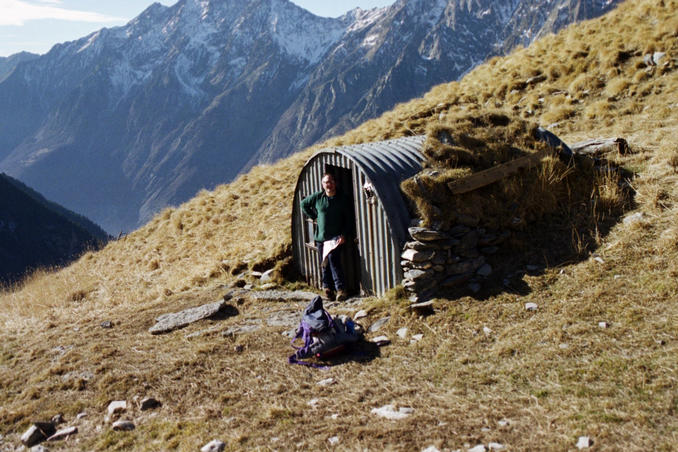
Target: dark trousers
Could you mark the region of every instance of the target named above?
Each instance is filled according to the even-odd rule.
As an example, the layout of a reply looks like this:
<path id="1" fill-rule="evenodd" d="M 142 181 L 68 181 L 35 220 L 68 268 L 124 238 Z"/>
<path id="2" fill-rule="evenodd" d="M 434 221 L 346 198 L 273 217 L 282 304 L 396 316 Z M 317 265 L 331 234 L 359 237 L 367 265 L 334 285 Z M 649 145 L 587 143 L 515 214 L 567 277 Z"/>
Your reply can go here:
<path id="1" fill-rule="evenodd" d="M 322 284 L 323 288 L 330 289 L 337 291 L 344 290 L 344 276 L 341 264 L 341 252 L 343 248 L 342 244 L 330 252 L 325 263 L 322 262 L 323 250 L 323 242 L 316 242 L 319 258 L 321 270 Z"/>

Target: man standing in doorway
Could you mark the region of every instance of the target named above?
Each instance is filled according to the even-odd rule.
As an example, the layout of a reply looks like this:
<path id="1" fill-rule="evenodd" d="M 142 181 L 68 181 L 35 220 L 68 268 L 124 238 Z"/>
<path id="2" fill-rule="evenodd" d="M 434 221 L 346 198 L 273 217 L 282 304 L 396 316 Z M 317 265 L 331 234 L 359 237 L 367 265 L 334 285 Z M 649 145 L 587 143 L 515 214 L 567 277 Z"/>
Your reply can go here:
<path id="1" fill-rule="evenodd" d="M 322 190 L 311 195 L 302 200 L 301 205 L 303 213 L 316 221 L 317 225 L 314 236 L 321 264 L 322 285 L 326 296 L 329 300 L 335 300 L 342 301 L 347 299 L 347 295 L 344 274 L 341 264 L 341 251 L 352 231 L 352 207 L 348 199 L 341 191 L 337 190 L 335 178 L 331 173 L 324 173 L 322 180 Z"/>

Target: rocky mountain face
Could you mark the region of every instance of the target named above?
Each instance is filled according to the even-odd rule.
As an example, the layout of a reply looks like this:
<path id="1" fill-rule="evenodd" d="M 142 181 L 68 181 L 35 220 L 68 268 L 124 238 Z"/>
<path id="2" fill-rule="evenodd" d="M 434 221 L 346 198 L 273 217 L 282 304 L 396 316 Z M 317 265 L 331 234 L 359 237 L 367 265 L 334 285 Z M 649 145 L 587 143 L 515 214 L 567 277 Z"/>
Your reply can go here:
<path id="1" fill-rule="evenodd" d="M 108 235 L 99 227 L 87 219 L 47 200 L 41 195 L 18 181 L 0 172 L 0 284 L 11 282 L 23 276 L 27 271 L 41 267 L 50 267 L 67 263 L 89 249 L 97 248 L 108 240 Z"/>
<path id="2" fill-rule="evenodd" d="M 29 61 L 39 57 L 39 55 L 26 52 L 21 52 L 7 57 L 0 57 L 0 82 L 4 80 L 15 68 L 18 64 L 24 61 Z"/>
<path id="3" fill-rule="evenodd" d="M 57 202 L 86 214 L 112 233 L 137 227 L 164 206 L 186 201 L 199 190 L 232 180 L 237 174 L 255 164 L 275 160 L 332 135 L 339 134 L 392 108 L 395 104 L 423 94 L 434 85 L 456 79 L 491 55 L 500 54 L 572 22 L 597 16 L 613 8 L 619 0 L 400 0 L 389 7 L 365 11 L 356 9 L 337 19 L 317 17 L 286 0 L 182 0 L 169 8 L 155 3 L 124 27 L 101 30 L 79 40 L 57 45 L 48 54 L 16 64 L 0 83 L 0 169 L 26 182 Z"/>

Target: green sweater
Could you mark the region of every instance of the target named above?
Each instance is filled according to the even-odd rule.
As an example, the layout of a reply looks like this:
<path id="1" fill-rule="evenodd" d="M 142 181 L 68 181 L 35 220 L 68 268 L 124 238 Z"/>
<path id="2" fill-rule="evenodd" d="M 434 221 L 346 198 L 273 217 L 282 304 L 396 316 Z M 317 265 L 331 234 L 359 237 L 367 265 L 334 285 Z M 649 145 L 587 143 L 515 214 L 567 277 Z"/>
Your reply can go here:
<path id="1" fill-rule="evenodd" d="M 315 241 L 325 241 L 343 234 L 346 239 L 351 235 L 352 230 L 351 225 L 353 213 L 352 207 L 347 197 L 340 192 L 338 192 L 332 197 L 327 196 L 324 191 L 319 191 L 303 199 L 301 203 L 301 207 L 304 214 L 317 221 L 317 226 L 314 238 Z"/>

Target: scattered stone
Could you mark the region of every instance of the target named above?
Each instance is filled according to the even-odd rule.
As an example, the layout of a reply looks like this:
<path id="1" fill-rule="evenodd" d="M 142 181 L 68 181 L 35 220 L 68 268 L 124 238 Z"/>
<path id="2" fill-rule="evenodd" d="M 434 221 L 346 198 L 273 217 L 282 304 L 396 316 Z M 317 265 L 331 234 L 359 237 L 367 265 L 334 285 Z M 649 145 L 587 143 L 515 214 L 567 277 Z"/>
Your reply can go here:
<path id="1" fill-rule="evenodd" d="M 504 427 L 509 425 L 509 421 L 505 419 L 503 419 L 498 421 L 498 425 Z"/>
<path id="2" fill-rule="evenodd" d="M 335 437 L 328 438 L 328 442 L 333 446 L 339 444 L 339 437 L 337 436 L 333 436 Z"/>
<path id="3" fill-rule="evenodd" d="M 322 386 L 327 386 L 331 385 L 335 383 L 335 380 L 332 378 L 328 378 L 317 382 L 317 385 Z"/>
<path id="4" fill-rule="evenodd" d="M 254 278 L 258 279 L 262 277 L 263 273 L 258 271 L 251 271 L 250 274 L 251 277 Z"/>
<path id="5" fill-rule="evenodd" d="M 20 438 L 22 443 L 27 447 L 31 447 L 45 440 L 56 432 L 55 426 L 50 422 L 35 422 Z"/>
<path id="6" fill-rule="evenodd" d="M 381 347 L 382 346 L 388 345 L 391 343 L 390 339 L 386 336 L 379 336 L 372 339 L 372 342 Z"/>
<path id="7" fill-rule="evenodd" d="M 276 283 L 272 283 L 265 283 L 260 286 L 260 289 L 263 290 L 270 290 L 274 289 L 278 286 Z"/>
<path id="8" fill-rule="evenodd" d="M 486 448 L 483 444 L 481 444 L 469 449 L 468 448 L 468 452 L 486 452 L 487 449 Z"/>
<path id="9" fill-rule="evenodd" d="M 433 301 L 429 301 L 425 302 L 417 303 L 409 305 L 410 310 L 420 315 L 430 315 L 434 314 Z"/>
<path id="10" fill-rule="evenodd" d="M 55 425 L 58 425 L 64 423 L 65 421 L 62 414 L 60 413 L 55 415 L 51 418 L 51 422 Z"/>
<path id="11" fill-rule="evenodd" d="M 316 408 L 320 401 L 318 398 L 313 398 L 307 402 L 307 405 L 313 407 L 311 408 Z"/>
<path id="12" fill-rule="evenodd" d="M 47 452 L 50 450 L 45 447 L 41 445 L 38 445 L 31 447 L 30 450 L 32 452 Z"/>
<path id="13" fill-rule="evenodd" d="M 114 401 L 109 404 L 107 411 L 109 416 L 123 412 L 127 409 L 127 402 L 125 401 Z"/>
<path id="14" fill-rule="evenodd" d="M 603 322 L 599 322 L 598 325 L 600 328 L 604 328 L 602 329 L 608 328 L 609 324 L 607 322 L 601 321 Z"/>
<path id="15" fill-rule="evenodd" d="M 644 220 L 646 215 L 642 212 L 637 212 L 635 213 L 627 216 L 623 219 L 623 223 L 627 225 L 639 222 Z"/>
<path id="16" fill-rule="evenodd" d="M 104 321 L 100 323 L 101 328 L 107 329 L 111 329 L 113 327 L 113 323 L 110 321 Z"/>
<path id="17" fill-rule="evenodd" d="M 484 326 L 486 327 L 483 327 L 483 332 L 487 335 L 489 335 L 494 331 L 488 327 Z"/>
<path id="18" fill-rule="evenodd" d="M 561 343 L 560 345 L 559 343 L 559 347 L 561 350 L 565 350 L 569 348 L 569 344 L 565 343 Z"/>
<path id="19" fill-rule="evenodd" d="M 386 405 L 379 408 L 373 408 L 370 413 L 392 420 L 400 420 L 405 418 L 411 415 L 414 409 L 408 408 L 401 408 L 396 411 L 394 405 Z"/>
<path id="20" fill-rule="evenodd" d="M 581 436 L 580 438 L 579 436 L 576 446 L 579 450 L 584 449 L 591 447 L 592 443 L 592 442 L 589 437 L 585 436 Z"/>
<path id="21" fill-rule="evenodd" d="M 210 442 L 202 447 L 200 452 L 222 452 L 225 448 L 225 443 L 219 440 L 215 439 Z"/>
<path id="22" fill-rule="evenodd" d="M 142 400 L 140 406 L 140 410 L 142 411 L 154 409 L 159 407 L 163 404 L 156 399 L 152 397 L 147 397 Z"/>
<path id="23" fill-rule="evenodd" d="M 661 52 L 657 51 L 659 52 L 654 52 L 652 56 L 652 59 L 655 65 L 659 65 L 660 61 L 665 57 L 666 53 L 665 52 Z"/>
<path id="24" fill-rule="evenodd" d="M 361 310 L 357 312 L 354 317 L 354 320 L 358 320 L 360 319 L 368 316 L 368 314 L 365 310 Z"/>
<path id="25" fill-rule="evenodd" d="M 88 414 L 86 412 L 82 412 L 78 414 L 77 413 L 76 419 L 79 420 L 84 418 L 87 417 Z"/>
<path id="26" fill-rule="evenodd" d="M 440 452 L 440 450 L 436 447 L 432 445 L 431 445 L 421 451 L 422 452 Z"/>
<path id="27" fill-rule="evenodd" d="M 605 263 L 604 259 L 600 258 L 602 257 L 596 256 L 595 255 L 594 260 L 597 262 L 601 264 L 604 264 Z"/>
<path id="28" fill-rule="evenodd" d="M 406 327 L 402 327 L 404 328 L 401 328 L 396 332 L 397 336 L 401 338 L 402 339 L 406 339 L 408 332 L 408 328 Z"/>
<path id="29" fill-rule="evenodd" d="M 417 342 L 423 339 L 423 334 L 415 334 L 414 336 L 413 334 L 411 339 L 413 342 Z"/>
<path id="30" fill-rule="evenodd" d="M 477 270 L 476 274 L 481 277 L 485 278 L 489 277 L 492 273 L 492 267 L 488 264 L 484 264 Z"/>
<path id="31" fill-rule="evenodd" d="M 161 334 L 170 332 L 184 327 L 192 323 L 214 316 L 227 306 L 225 301 L 221 300 L 217 302 L 189 309 L 176 313 L 164 314 L 155 319 L 157 323 L 148 330 L 150 334 Z"/>
<path id="32" fill-rule="evenodd" d="M 78 432 L 78 431 L 77 427 L 73 426 L 62 429 L 61 429 L 56 432 L 48 438 L 47 437 L 47 441 L 55 441 L 65 439 L 71 435 L 72 435 Z"/>
<path id="33" fill-rule="evenodd" d="M 390 316 L 388 316 L 378 320 L 371 325 L 368 330 L 368 333 L 371 333 L 379 331 L 390 319 Z"/>
<path id="34" fill-rule="evenodd" d="M 272 282 L 272 280 L 274 269 L 271 269 L 266 271 L 261 275 L 260 280 L 261 283 L 267 283 Z"/>
<path id="35" fill-rule="evenodd" d="M 535 303 L 530 302 L 525 304 L 525 309 L 529 311 L 535 311 L 538 309 L 538 305 Z"/>
<path id="36" fill-rule="evenodd" d="M 505 447 L 503 444 L 494 442 L 490 442 L 488 445 L 489 450 L 493 450 L 500 451 L 505 449 Z"/>
<path id="37" fill-rule="evenodd" d="M 112 429 L 118 431 L 130 431 L 135 429 L 135 426 L 133 422 L 128 420 L 118 420 L 112 424 Z"/>

